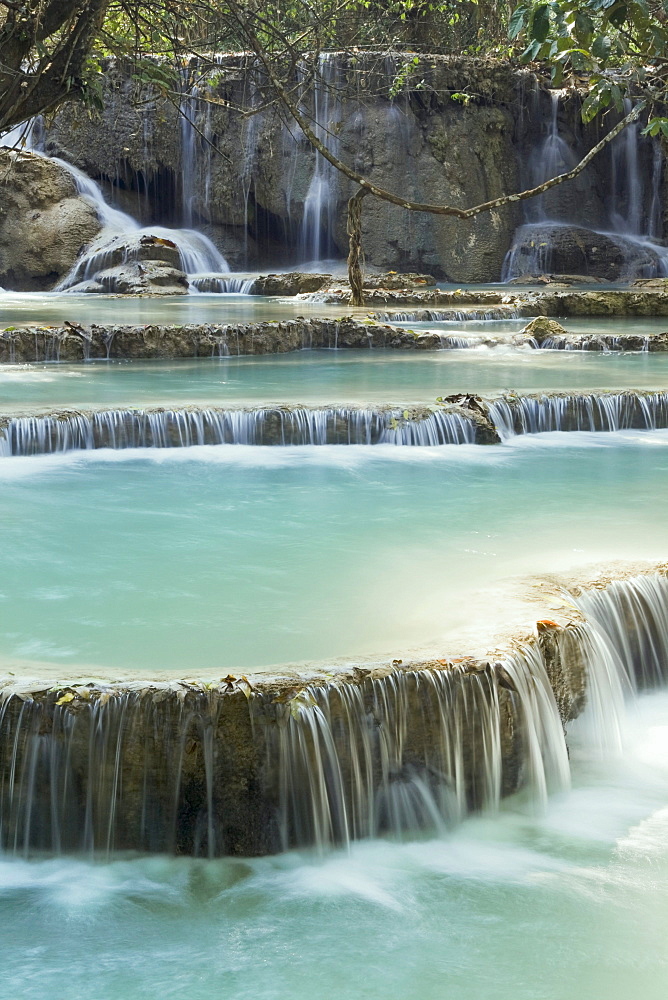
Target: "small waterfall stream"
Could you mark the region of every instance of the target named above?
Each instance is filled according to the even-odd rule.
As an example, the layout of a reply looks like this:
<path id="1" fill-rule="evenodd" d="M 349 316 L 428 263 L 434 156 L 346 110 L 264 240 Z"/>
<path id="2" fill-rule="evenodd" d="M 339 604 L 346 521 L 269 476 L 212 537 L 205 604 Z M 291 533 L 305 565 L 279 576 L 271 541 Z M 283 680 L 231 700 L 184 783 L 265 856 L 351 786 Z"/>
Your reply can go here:
<path id="1" fill-rule="evenodd" d="M 333 238 L 336 205 L 335 190 L 338 178 L 337 172 L 325 158 L 316 152 L 313 172 L 304 202 L 299 247 L 300 258 L 305 261 L 319 261 L 333 256 Z M 338 152 L 337 120 L 342 114 L 341 104 L 337 91 L 341 86 L 339 78 L 339 59 L 337 54 L 325 52 L 319 55 L 313 85 L 313 107 L 312 118 L 317 138 L 335 154 Z"/>
<path id="2" fill-rule="evenodd" d="M 613 432 L 631 428 L 653 430 L 668 426 L 668 393 L 604 392 L 592 393 L 510 396 L 487 403 L 489 417 L 501 439 L 506 440 L 518 434 L 532 434 L 557 431 L 596 431 Z"/>

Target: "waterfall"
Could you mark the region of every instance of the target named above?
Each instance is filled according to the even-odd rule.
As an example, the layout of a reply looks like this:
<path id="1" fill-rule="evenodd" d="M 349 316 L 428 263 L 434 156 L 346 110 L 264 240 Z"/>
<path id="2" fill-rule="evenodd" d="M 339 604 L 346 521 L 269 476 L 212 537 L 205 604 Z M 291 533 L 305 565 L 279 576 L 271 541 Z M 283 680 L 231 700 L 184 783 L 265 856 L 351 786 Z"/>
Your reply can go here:
<path id="1" fill-rule="evenodd" d="M 547 125 L 547 133 L 543 142 L 530 150 L 527 160 L 526 169 L 528 176 L 526 187 L 535 187 L 547 180 L 571 169 L 576 165 L 578 158 L 568 144 L 559 134 L 558 114 L 562 92 L 554 89 L 550 94 L 550 116 Z M 527 218 L 534 222 L 544 221 L 549 218 L 547 196 L 542 195 L 525 203 Z"/>
<path id="2" fill-rule="evenodd" d="M 246 277 L 242 275 L 225 277 L 214 274 L 196 276 L 190 279 L 190 286 L 200 292 L 205 293 L 234 294 L 241 294 L 246 295 L 253 294 L 253 289 L 257 280 L 256 276 Z"/>
<path id="3" fill-rule="evenodd" d="M 486 670 L 469 672 L 465 669 L 408 671 L 371 681 L 365 688 L 347 685 L 306 688 L 286 705 L 276 726 L 269 731 L 268 757 L 277 759 L 281 848 L 312 845 L 322 849 L 356 839 L 387 834 L 397 836 L 412 831 L 445 829 L 460 822 L 472 810 L 497 810 L 504 790 L 504 780 L 524 785 L 539 807 L 548 793 L 568 786 L 569 772 L 562 727 L 543 663 L 535 649 L 526 648 Z M 521 750 L 521 776 L 504 774 L 504 715 L 509 709 L 514 716 L 516 741 Z"/>
<path id="4" fill-rule="evenodd" d="M 634 122 L 624 130 L 623 134 L 610 145 L 612 184 L 610 204 L 610 214 L 611 228 L 615 231 L 629 235 L 643 236 L 643 207 L 645 200 L 644 180 L 639 161 L 640 123 Z M 624 114 L 628 115 L 632 109 L 632 101 L 627 98 L 624 102 Z"/>
<path id="5" fill-rule="evenodd" d="M 563 394 L 532 396 L 510 396 L 490 402 L 487 406 L 490 419 L 503 441 L 517 434 L 531 434 L 554 431 L 616 431 L 633 428 L 651 430 L 668 426 L 668 393 L 653 393 L 627 392 L 613 393 L 593 393 Z"/>
<path id="6" fill-rule="evenodd" d="M 198 104 L 199 90 L 197 84 L 190 88 L 184 83 L 180 105 L 181 151 L 181 177 L 182 215 L 184 224 L 187 228 L 192 228 L 194 216 L 193 206 L 196 194 L 198 136 L 195 128 Z"/>
<path id="7" fill-rule="evenodd" d="M 134 257 L 134 245 L 142 236 L 155 237 L 176 244 L 181 269 L 188 274 L 229 272 L 227 261 L 207 236 L 191 228 L 173 229 L 162 226 L 142 227 L 139 222 L 126 213 L 109 205 L 105 199 L 100 185 L 75 166 L 58 157 L 47 157 L 72 175 L 78 193 L 92 203 L 103 229 L 69 272 L 56 287 L 56 291 L 67 290 L 82 282 L 94 279 L 97 273 Z M 36 155 L 47 156 L 40 149 L 42 127 L 37 119 L 20 132 L 16 129 L 4 135 L 3 142 L 8 145 L 20 141 Z M 183 162 L 189 164 L 186 175 L 193 161 L 187 156 Z M 130 236 L 130 247 L 124 246 Z M 189 133 L 194 135 L 194 130 L 188 126 Z"/>
<path id="8" fill-rule="evenodd" d="M 305 261 L 318 261 L 333 256 L 333 238 L 335 223 L 337 172 L 325 158 L 316 152 L 313 171 L 304 204 L 299 249 L 301 258 Z M 319 140 L 336 155 L 338 149 L 337 126 L 342 113 L 339 92 L 339 54 L 324 52 L 319 54 L 313 82 L 313 106 L 312 119 L 314 132 Z M 305 72 L 302 66 L 300 79 L 305 80 Z"/>
<path id="9" fill-rule="evenodd" d="M 480 423 L 493 427 L 502 442 L 516 435 L 563 431 L 593 431 L 612 432 L 628 429 L 653 430 L 668 427 L 668 393 L 630 392 L 544 395 L 532 396 L 507 395 L 490 401 L 475 396 L 476 418 L 459 409 L 333 407 L 257 407 L 246 409 L 205 408 L 163 409 L 117 409 L 86 412 L 66 411 L 50 414 L 11 417 L 0 423 L 0 457 L 24 456 L 103 448 L 119 449 L 189 447 L 199 445 L 356 445 L 439 446 L 477 443 Z M 494 439 L 485 434 L 485 444 Z"/>
<path id="10" fill-rule="evenodd" d="M 496 811 L 503 796 L 519 791 L 514 808 L 541 809 L 549 795 L 569 786 L 569 766 L 562 722 L 579 714 L 584 690 L 587 708 L 573 729 L 591 733 L 591 748 L 615 749 L 608 740 L 622 744 L 624 703 L 636 690 L 665 684 L 668 679 L 668 578 L 657 574 L 619 581 L 569 597 L 584 619 L 564 630 L 539 622 L 538 638 L 490 661 L 468 661 L 417 668 L 362 671 L 300 686 L 297 677 L 253 686 L 244 678 L 227 677 L 216 687 L 181 681 L 171 686 L 151 685 L 128 691 L 85 684 L 29 694 L 5 692 L 0 708 L 0 850 L 16 853 L 133 850 L 217 855 L 265 853 L 293 847 L 330 848 L 359 838 L 445 830 L 473 811 Z"/>
<path id="11" fill-rule="evenodd" d="M 55 415 L 14 417 L 0 428 L 0 456 L 48 454 L 73 450 L 188 447 L 198 445 L 264 445 L 389 444 L 409 446 L 474 443 L 476 427 L 474 421 L 458 412 L 422 410 L 412 415 L 408 410 L 380 409 L 376 410 L 351 407 L 325 408 L 295 408 L 259 408 L 248 410 L 201 409 L 165 410 L 114 410 L 85 413 L 72 412 Z"/>
<path id="12" fill-rule="evenodd" d="M 662 190 L 663 159 L 659 142 L 642 136 L 640 122 L 628 126 L 609 146 L 611 180 L 609 197 L 605 199 L 607 219 L 601 229 L 589 230 L 579 225 L 572 209 L 566 220 L 551 192 L 524 203 L 525 223 L 517 229 L 512 246 L 506 254 L 502 270 L 502 282 L 524 275 L 560 273 L 566 269 L 556 256 L 562 251 L 572 271 L 575 265 L 577 247 L 581 252 L 581 271 L 589 274 L 588 267 L 606 266 L 602 257 L 617 257 L 621 263 L 613 280 L 625 282 L 641 277 L 668 276 L 668 250 L 658 241 L 662 235 Z M 558 115 L 561 91 L 550 91 L 551 113 L 546 137 L 529 151 L 523 179 L 524 186 L 534 186 L 575 166 L 579 157 L 559 134 Z M 606 238 L 600 246 L 595 239 L 585 246 L 582 241 L 583 231 Z M 651 142 L 652 157 L 648 183 L 644 152 L 649 150 Z M 624 114 L 628 114 L 632 107 L 631 99 L 625 99 Z M 533 112 L 538 115 L 538 98 L 533 101 Z M 579 238 L 569 231 L 574 228 L 581 230 Z"/>
<path id="13" fill-rule="evenodd" d="M 57 852 L 79 850 L 105 853 L 121 849 L 217 854 L 234 852 L 237 823 L 253 831 L 245 853 L 308 845 L 323 849 L 363 837 L 443 829 L 458 822 L 472 810 L 496 810 L 504 793 L 521 787 L 539 809 L 547 793 L 568 786 L 567 752 L 556 705 L 539 653 L 529 648 L 483 670 L 451 669 L 400 672 L 361 683 L 310 685 L 286 701 L 258 691 L 245 696 L 183 691 L 108 692 L 89 698 L 84 692 L 65 700 L 8 697 L 0 707 L 0 850 L 23 854 L 35 849 Z"/>

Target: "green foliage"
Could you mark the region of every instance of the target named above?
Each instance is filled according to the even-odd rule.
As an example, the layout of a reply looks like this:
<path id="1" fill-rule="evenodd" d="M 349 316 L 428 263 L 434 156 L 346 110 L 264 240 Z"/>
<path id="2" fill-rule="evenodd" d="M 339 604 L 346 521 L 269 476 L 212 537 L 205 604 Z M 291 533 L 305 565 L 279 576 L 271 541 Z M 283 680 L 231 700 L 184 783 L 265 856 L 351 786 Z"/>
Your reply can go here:
<path id="1" fill-rule="evenodd" d="M 649 135 L 656 138 L 659 134 L 668 137 L 668 118 L 664 117 L 652 117 L 648 122 L 646 127 L 642 130 L 642 134 Z"/>
<path id="2" fill-rule="evenodd" d="M 418 90 L 424 88 L 424 80 L 414 83 L 412 79 L 420 63 L 420 57 L 416 56 L 402 64 L 395 76 L 389 90 L 389 95 L 392 99 L 396 97 L 410 85 L 412 89 Z"/>
<path id="3" fill-rule="evenodd" d="M 518 45 L 524 45 L 519 58 L 525 63 L 539 61 L 550 65 L 553 86 L 560 86 L 566 78 L 574 76 L 589 83 L 589 94 L 583 105 L 583 117 L 586 122 L 611 105 L 621 112 L 625 95 L 640 94 L 656 101 L 664 100 L 666 88 L 664 70 L 668 55 L 668 3 L 664 0 L 550 0 L 525 0 L 511 12 L 508 22 L 508 37 Z"/>

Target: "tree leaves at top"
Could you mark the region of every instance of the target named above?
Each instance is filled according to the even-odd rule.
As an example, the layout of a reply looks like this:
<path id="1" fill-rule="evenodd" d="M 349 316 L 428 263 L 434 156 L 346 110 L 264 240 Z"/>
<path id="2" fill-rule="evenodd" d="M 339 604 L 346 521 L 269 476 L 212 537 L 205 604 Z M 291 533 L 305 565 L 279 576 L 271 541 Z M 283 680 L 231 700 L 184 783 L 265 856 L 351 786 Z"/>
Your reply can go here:
<path id="1" fill-rule="evenodd" d="M 526 0 L 511 13 L 508 24 L 509 37 L 524 45 L 520 57 L 523 62 L 541 61 L 550 65 L 553 85 L 560 87 L 565 79 L 575 76 L 580 85 L 589 84 L 589 94 L 583 105 L 583 118 L 588 121 L 605 108 L 613 106 L 620 111 L 625 96 L 648 99 L 655 104 L 668 100 L 668 0 L 550 0 Z M 663 131 L 660 123 L 656 134 Z"/>

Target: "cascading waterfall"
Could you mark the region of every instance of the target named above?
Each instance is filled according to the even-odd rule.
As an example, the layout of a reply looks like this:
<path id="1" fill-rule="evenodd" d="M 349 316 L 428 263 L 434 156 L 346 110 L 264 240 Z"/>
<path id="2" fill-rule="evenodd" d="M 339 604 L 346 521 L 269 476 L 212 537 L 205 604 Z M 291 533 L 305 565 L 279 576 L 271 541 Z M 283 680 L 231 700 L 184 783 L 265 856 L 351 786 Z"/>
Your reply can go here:
<path id="1" fill-rule="evenodd" d="M 193 276 L 190 281 L 190 286 L 200 292 L 207 293 L 232 294 L 241 294 L 245 295 L 252 294 L 257 280 L 256 276 L 247 277 L 241 276 L 226 277 L 215 275 Z"/>
<path id="2" fill-rule="evenodd" d="M 504 321 L 521 318 L 521 310 L 513 306 L 499 305 L 498 307 L 458 309 L 454 308 L 438 309 L 422 309 L 381 312 L 374 313 L 375 320 L 380 323 L 386 322 L 391 323 L 458 322 L 476 321 L 481 322 Z M 309 298 L 315 302 L 319 293 L 314 293 Z"/>
<path id="3" fill-rule="evenodd" d="M 598 393 L 528 396 L 510 396 L 487 403 L 489 417 L 503 441 L 517 434 L 530 434 L 558 431 L 605 431 L 612 432 L 631 428 L 649 430 L 668 427 L 668 393 L 661 392 L 653 393 L 628 392 L 612 393 Z"/>
<path id="4" fill-rule="evenodd" d="M 349 407 L 327 408 L 265 408 L 249 410 L 196 409 L 142 411 L 138 410 L 113 410 L 90 413 L 66 413 L 57 415 L 16 417 L 0 428 L 0 456 L 45 454 L 72 450 L 187 447 L 198 445 L 301 445 L 356 444 L 433 445 L 473 443 L 475 439 L 475 422 L 459 412 L 425 411 L 412 417 L 409 411 L 368 409 Z"/>
<path id="5" fill-rule="evenodd" d="M 540 654 L 528 646 L 488 670 L 468 672 L 464 669 L 408 671 L 370 682 L 365 688 L 348 685 L 307 688 L 285 706 L 277 726 L 269 731 L 268 755 L 278 761 L 281 848 L 314 844 L 320 849 L 366 837 L 447 828 L 460 822 L 472 810 L 496 810 L 507 787 L 522 784 L 541 806 L 548 792 L 568 787 L 569 773 L 562 727 Z M 508 735 L 505 719 L 510 711 L 517 727 L 514 735 L 522 758 L 515 775 L 508 774 Z"/>
<path id="6" fill-rule="evenodd" d="M 0 709 L 0 849 L 11 852 L 133 849 L 201 854 L 264 853 L 296 846 L 332 847 L 360 838 L 448 828 L 473 810 L 496 810 L 503 795 L 519 791 L 534 809 L 570 782 L 567 751 L 555 693 L 561 705 L 565 676 L 580 672 L 588 697 L 584 717 L 610 732 L 612 720 L 621 733 L 624 696 L 640 688 L 665 684 L 668 674 L 668 578 L 658 574 L 611 583 L 606 589 L 586 591 L 572 599 L 585 621 L 555 634 L 556 648 L 538 640 L 494 661 L 392 671 L 294 689 L 272 683 L 267 690 L 253 688 L 245 679 L 227 678 L 220 688 L 202 688 L 189 682 L 126 692 L 83 685 L 34 695 L 6 693 Z"/>
<path id="7" fill-rule="evenodd" d="M 72 176 L 79 194 L 91 202 L 103 227 L 100 233 L 66 276 L 59 283 L 56 290 L 69 290 L 82 283 L 93 279 L 99 272 L 133 258 L 133 248 L 126 249 L 124 245 L 129 236 L 133 244 L 143 236 L 154 237 L 175 244 L 178 251 L 181 269 L 188 274 L 229 272 L 229 267 L 224 257 L 208 237 L 192 228 L 174 229 L 162 226 L 142 227 L 139 222 L 126 213 L 109 205 L 105 199 L 99 184 L 90 178 L 80 169 L 57 157 L 47 157 L 58 164 Z M 42 137 L 41 127 L 37 123 L 18 134 L 15 129 L 2 138 L 7 145 L 19 140 L 36 155 L 47 156 L 40 148 Z"/>
<path id="8" fill-rule="evenodd" d="M 24 456 L 65 452 L 74 450 L 189 447 L 199 445 L 371 445 L 430 446 L 472 444 L 478 440 L 478 429 L 485 420 L 502 442 L 517 435 L 577 431 L 612 432 L 629 429 L 654 430 L 668 427 L 668 393 L 630 391 L 617 393 L 550 394 L 519 396 L 512 394 L 493 400 L 475 397 L 476 418 L 456 409 L 333 407 L 256 407 L 251 409 L 199 408 L 141 410 L 121 409 L 86 412 L 68 411 L 52 414 L 13 417 L 0 424 L 0 457 Z M 485 444 L 496 439 L 485 434 Z"/>
<path id="9" fill-rule="evenodd" d="M 668 251 L 659 241 L 662 235 L 662 195 L 663 159 L 659 142 L 642 136 L 641 123 L 635 122 L 610 144 L 611 195 L 607 201 L 607 226 L 597 232 L 618 248 L 623 263 L 617 280 L 628 281 L 638 277 L 664 276 L 668 274 Z M 513 245 L 506 255 L 502 271 L 502 282 L 525 275 L 553 273 L 553 240 L 558 238 L 559 227 L 568 228 L 570 222 L 551 210 L 549 193 L 524 203 L 525 222 L 516 232 Z M 534 186 L 575 166 L 579 158 L 559 133 L 558 112 L 561 95 L 560 91 L 550 91 L 551 111 L 547 134 L 544 140 L 529 151 L 523 179 L 525 186 Z M 652 142 L 652 162 L 648 186 L 642 151 L 648 142 Z M 631 112 L 632 102 L 627 98 L 624 103 L 624 114 Z M 538 114 L 537 92 L 534 92 L 533 113 Z"/>

